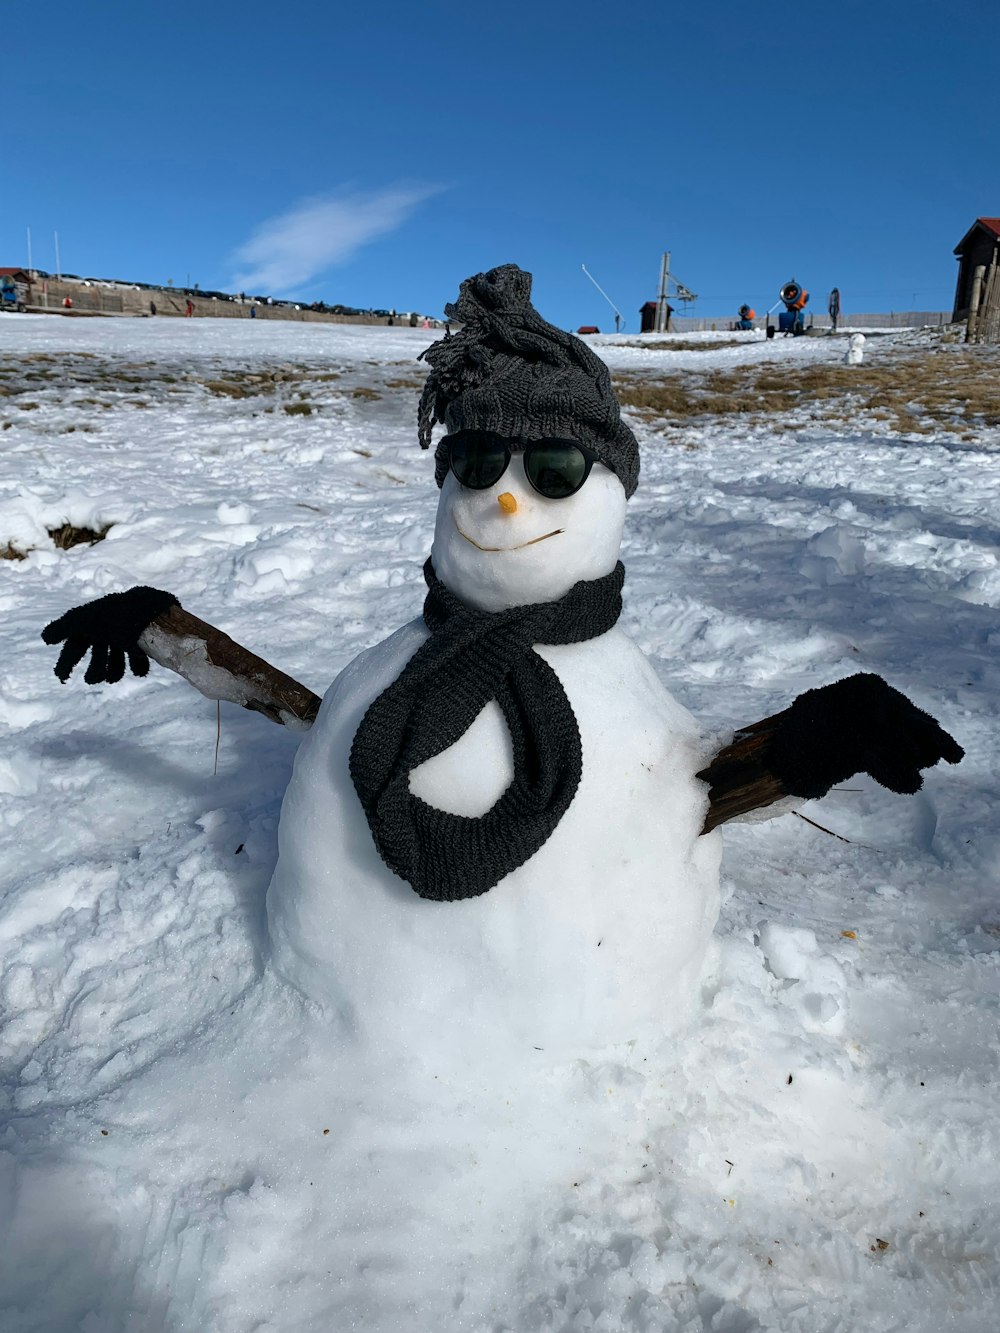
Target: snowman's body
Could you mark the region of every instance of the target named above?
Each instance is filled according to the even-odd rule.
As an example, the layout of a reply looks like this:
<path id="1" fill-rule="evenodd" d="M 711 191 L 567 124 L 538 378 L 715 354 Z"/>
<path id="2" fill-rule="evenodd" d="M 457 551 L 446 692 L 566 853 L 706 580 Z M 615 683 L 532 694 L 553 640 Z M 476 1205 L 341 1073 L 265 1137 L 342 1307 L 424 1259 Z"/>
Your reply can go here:
<path id="1" fill-rule="evenodd" d="M 689 1015 L 718 910 L 718 835 L 700 836 L 706 788 L 693 777 L 707 756 L 694 719 L 666 692 L 639 648 L 618 627 L 580 644 L 536 647 L 561 680 L 579 725 L 583 755 L 582 781 L 568 810 L 542 848 L 483 895 L 455 902 L 428 901 L 387 868 L 379 856 L 349 774 L 351 743 L 366 708 L 400 673 L 429 632 L 416 620 L 358 658 L 336 679 L 298 756 L 281 814 L 279 860 L 267 900 L 276 967 L 313 999 L 345 1019 L 363 1042 L 388 1053 L 394 1048 L 440 1063 L 507 1046 L 562 1057 L 669 1030 Z M 624 494 L 615 476 L 598 465 L 581 492 L 567 500 L 549 501 L 529 489 L 516 456 L 499 484 L 490 491 L 466 491 L 449 475 L 442 492 L 432 559 L 440 578 L 464 600 L 484 611 L 560 597 L 576 580 L 600 577 L 615 566 L 624 515 Z M 491 702 L 456 744 L 410 773 L 411 792 L 450 813 L 474 817 L 488 810 L 512 779 L 511 743 L 500 710 Z M 497 504 L 499 490 L 518 507 L 513 515 Z"/>

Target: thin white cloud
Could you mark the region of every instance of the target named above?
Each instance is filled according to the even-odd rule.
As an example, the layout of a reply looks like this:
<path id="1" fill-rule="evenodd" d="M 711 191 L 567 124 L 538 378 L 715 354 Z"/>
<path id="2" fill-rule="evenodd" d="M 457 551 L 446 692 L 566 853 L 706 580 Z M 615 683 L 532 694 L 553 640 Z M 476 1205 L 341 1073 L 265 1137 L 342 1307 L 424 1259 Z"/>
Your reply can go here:
<path id="1" fill-rule="evenodd" d="M 294 291 L 336 263 L 344 263 L 366 244 L 400 227 L 419 205 L 441 188 L 436 186 L 402 186 L 375 192 L 348 192 L 305 200 L 292 209 L 259 225 L 248 240 L 235 251 L 231 260 L 237 269 L 231 282 L 238 290 L 283 294 Z"/>

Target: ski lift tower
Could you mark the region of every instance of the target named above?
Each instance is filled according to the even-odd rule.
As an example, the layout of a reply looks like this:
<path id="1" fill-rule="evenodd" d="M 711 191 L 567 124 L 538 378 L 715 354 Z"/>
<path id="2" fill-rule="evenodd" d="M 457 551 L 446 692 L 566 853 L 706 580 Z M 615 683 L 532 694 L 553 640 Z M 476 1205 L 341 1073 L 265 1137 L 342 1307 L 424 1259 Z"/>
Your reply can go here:
<path id="1" fill-rule="evenodd" d="M 666 333 L 669 314 L 668 302 L 670 282 L 673 282 L 675 299 L 687 305 L 697 300 L 697 295 L 675 277 L 670 271 L 671 252 L 664 252 L 661 264 L 660 279 L 656 309 L 655 332 Z"/>

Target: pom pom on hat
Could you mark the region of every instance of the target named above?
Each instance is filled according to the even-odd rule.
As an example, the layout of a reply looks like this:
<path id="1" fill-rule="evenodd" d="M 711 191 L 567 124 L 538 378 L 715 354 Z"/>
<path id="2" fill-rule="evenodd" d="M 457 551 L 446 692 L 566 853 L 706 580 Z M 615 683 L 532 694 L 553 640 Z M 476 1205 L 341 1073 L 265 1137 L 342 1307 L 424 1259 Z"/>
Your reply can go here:
<path id="1" fill-rule="evenodd" d="M 629 498 L 635 491 L 639 473 L 638 442 L 623 421 L 606 365 L 580 340 L 543 320 L 530 302 L 532 276 L 511 263 L 468 278 L 461 285 L 458 300 L 445 306 L 445 313 L 462 326 L 458 332 L 432 344 L 421 356 L 432 366 L 420 400 L 418 416 L 420 447 L 429 448 L 434 423 L 443 423 L 450 434 L 463 429 L 490 430 L 508 439 L 569 438 L 588 446 L 619 479 Z M 450 463 L 440 443 L 435 456 L 437 484 L 442 485 Z"/>

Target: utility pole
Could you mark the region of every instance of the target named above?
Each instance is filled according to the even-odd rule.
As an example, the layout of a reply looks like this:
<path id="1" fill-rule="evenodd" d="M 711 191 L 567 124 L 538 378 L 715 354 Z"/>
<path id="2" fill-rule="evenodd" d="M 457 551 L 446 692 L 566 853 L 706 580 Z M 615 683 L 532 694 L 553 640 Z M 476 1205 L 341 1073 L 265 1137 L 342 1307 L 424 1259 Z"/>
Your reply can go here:
<path id="1" fill-rule="evenodd" d="M 670 282 L 674 282 L 675 298 L 687 307 L 697 300 L 697 295 L 670 272 L 671 252 L 664 252 L 662 257 L 659 288 L 655 314 L 655 332 L 666 333 L 669 327 L 670 309 L 668 301 Z"/>
<path id="2" fill-rule="evenodd" d="M 59 245 L 58 233 L 57 230 L 54 234 L 55 253 L 56 265 L 56 276 L 61 279 L 61 267 Z"/>
<path id="3" fill-rule="evenodd" d="M 667 299 L 670 267 L 670 252 L 664 252 L 662 257 L 660 278 L 656 310 L 655 332 L 666 333 L 669 319 L 668 303 Z"/>
<path id="4" fill-rule="evenodd" d="M 27 229 L 27 243 L 28 265 L 29 278 L 32 274 L 32 252 L 31 235 L 30 226 Z"/>

